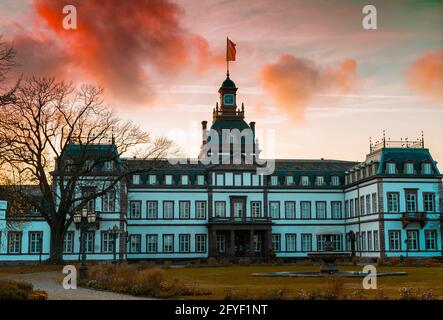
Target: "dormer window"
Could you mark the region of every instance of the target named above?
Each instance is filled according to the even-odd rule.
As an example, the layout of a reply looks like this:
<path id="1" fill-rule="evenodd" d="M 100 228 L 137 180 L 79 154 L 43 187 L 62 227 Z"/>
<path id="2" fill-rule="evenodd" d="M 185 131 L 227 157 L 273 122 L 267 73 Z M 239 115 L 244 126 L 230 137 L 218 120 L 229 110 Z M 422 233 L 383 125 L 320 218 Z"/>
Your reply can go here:
<path id="1" fill-rule="evenodd" d="M 104 170 L 107 171 L 112 171 L 113 169 L 113 161 L 105 161 L 104 164 Z"/>
<path id="2" fill-rule="evenodd" d="M 93 160 L 85 160 L 84 165 L 84 170 L 87 171 L 91 171 L 93 166 Z"/>
<path id="3" fill-rule="evenodd" d="M 273 186 L 277 186 L 278 184 L 278 176 L 274 175 L 272 176 L 271 177 L 271 185 Z"/>
<path id="4" fill-rule="evenodd" d="M 70 173 L 72 172 L 73 166 L 73 160 L 69 159 L 65 161 L 65 172 Z"/>
<path id="5" fill-rule="evenodd" d="M 423 174 L 428 175 L 432 173 L 431 167 L 431 163 L 423 163 Z"/>
<path id="6" fill-rule="evenodd" d="M 289 185 L 293 185 L 294 183 L 294 177 L 290 175 L 286 176 L 286 184 Z"/>
<path id="7" fill-rule="evenodd" d="M 332 176 L 331 179 L 331 185 L 334 186 L 338 186 L 340 184 L 339 177 L 337 176 Z"/>
<path id="8" fill-rule="evenodd" d="M 407 162 L 405 165 L 405 173 L 408 174 L 414 174 L 414 164 L 411 162 Z"/>
<path id="9" fill-rule="evenodd" d="M 205 182 L 204 175 L 198 175 L 197 178 L 197 185 L 201 185 L 200 186 L 205 184 Z"/>
<path id="10" fill-rule="evenodd" d="M 302 176 L 301 179 L 301 185 L 304 186 L 309 186 L 309 177 L 307 176 Z"/>
<path id="11" fill-rule="evenodd" d="M 172 185 L 172 175 L 165 175 L 165 179 L 164 181 L 165 185 Z"/>
<path id="12" fill-rule="evenodd" d="M 387 166 L 386 171 L 387 169 L 387 174 L 395 174 L 396 172 L 396 164 L 393 162 L 389 162 L 385 165 Z"/>
<path id="13" fill-rule="evenodd" d="M 136 174 L 138 175 L 133 175 L 132 178 L 132 182 L 135 186 L 136 185 L 140 184 L 140 175 Z"/>
<path id="14" fill-rule="evenodd" d="M 187 175 L 182 175 L 181 178 L 181 184 L 184 185 L 188 185 L 189 183 L 189 176 Z"/>
<path id="15" fill-rule="evenodd" d="M 156 184 L 157 183 L 157 179 L 156 175 L 151 174 L 150 176 L 149 174 L 149 184 L 152 185 Z"/>
<path id="16" fill-rule="evenodd" d="M 316 185 L 320 186 L 324 185 L 324 176 L 317 176 L 316 179 Z"/>

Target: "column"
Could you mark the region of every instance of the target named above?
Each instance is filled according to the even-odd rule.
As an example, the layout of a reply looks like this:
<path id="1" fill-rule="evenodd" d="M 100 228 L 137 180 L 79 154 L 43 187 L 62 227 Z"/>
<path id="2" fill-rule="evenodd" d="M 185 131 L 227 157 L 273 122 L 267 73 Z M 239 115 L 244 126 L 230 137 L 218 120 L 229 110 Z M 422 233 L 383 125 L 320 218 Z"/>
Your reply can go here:
<path id="1" fill-rule="evenodd" d="M 255 254 L 254 239 L 254 230 L 251 229 L 250 231 L 249 242 L 249 254 L 252 258 Z"/>
<path id="2" fill-rule="evenodd" d="M 210 232 L 209 230 L 209 235 L 208 244 L 209 250 L 208 252 L 209 256 L 213 256 L 216 250 L 216 230 L 211 230 Z"/>
<path id="3" fill-rule="evenodd" d="M 230 256 L 235 256 L 235 232 L 236 231 L 232 230 L 230 232 L 230 246 L 229 248 L 230 252 Z"/>

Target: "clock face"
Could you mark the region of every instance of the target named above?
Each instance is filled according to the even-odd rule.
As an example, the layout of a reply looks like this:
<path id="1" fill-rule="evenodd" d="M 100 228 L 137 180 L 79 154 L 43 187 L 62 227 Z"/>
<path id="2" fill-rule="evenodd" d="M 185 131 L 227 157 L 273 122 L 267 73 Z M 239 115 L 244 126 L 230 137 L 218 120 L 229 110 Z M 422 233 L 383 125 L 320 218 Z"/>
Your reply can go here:
<path id="1" fill-rule="evenodd" d="M 232 94 L 225 94 L 224 97 L 224 101 L 223 101 L 225 105 L 234 105 L 234 95 Z"/>

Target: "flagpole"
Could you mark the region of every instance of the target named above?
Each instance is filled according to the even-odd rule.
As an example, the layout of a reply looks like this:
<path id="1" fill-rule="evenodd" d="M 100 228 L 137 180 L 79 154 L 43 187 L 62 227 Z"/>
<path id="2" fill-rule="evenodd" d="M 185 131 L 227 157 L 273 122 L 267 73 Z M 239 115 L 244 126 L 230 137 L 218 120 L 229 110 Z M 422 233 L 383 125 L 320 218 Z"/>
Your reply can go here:
<path id="1" fill-rule="evenodd" d="M 228 51 L 228 43 L 229 39 L 227 36 L 226 49 L 226 53 L 227 69 L 227 77 L 229 77 L 229 66 Z"/>

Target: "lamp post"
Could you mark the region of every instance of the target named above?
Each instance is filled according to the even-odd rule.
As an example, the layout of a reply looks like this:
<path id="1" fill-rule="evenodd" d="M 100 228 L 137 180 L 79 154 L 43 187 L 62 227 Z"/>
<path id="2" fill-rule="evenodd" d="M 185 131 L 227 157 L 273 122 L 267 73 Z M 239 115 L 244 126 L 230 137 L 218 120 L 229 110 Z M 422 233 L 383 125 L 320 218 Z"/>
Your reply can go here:
<path id="1" fill-rule="evenodd" d="M 86 251 L 85 248 L 86 243 L 85 233 L 90 230 L 97 230 L 97 214 L 94 212 L 90 212 L 85 208 L 80 212 L 76 212 L 73 217 L 73 220 L 75 224 L 76 229 L 80 230 L 80 245 L 81 263 L 79 269 L 79 279 L 86 279 L 87 277 Z"/>
<path id="2" fill-rule="evenodd" d="M 111 237 L 112 237 L 113 249 L 113 263 L 115 263 L 117 262 L 116 255 L 116 241 L 119 235 L 120 231 L 120 229 L 116 226 L 118 225 L 114 225 L 113 227 L 108 229 L 108 232 Z"/>

